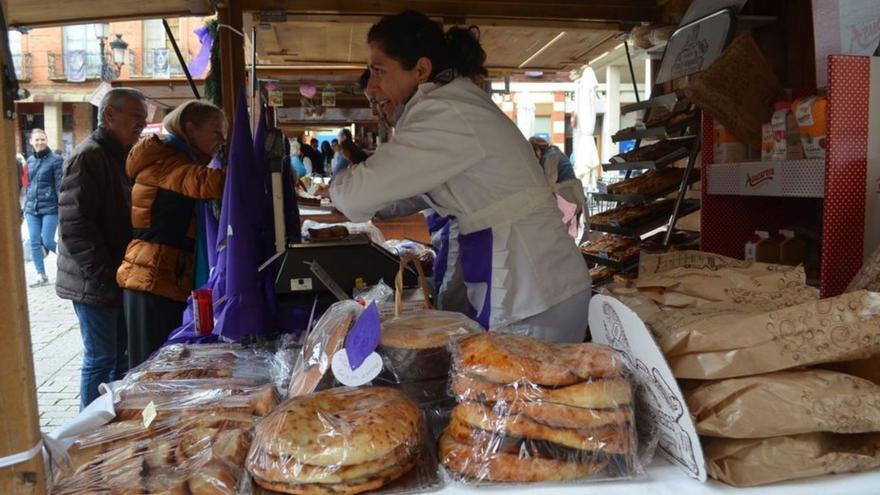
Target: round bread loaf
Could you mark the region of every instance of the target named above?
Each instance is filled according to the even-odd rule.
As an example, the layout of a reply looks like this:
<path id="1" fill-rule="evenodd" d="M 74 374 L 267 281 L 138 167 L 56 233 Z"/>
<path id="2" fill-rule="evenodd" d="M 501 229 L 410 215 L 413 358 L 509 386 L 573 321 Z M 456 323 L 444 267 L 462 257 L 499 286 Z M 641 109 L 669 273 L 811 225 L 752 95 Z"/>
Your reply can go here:
<path id="1" fill-rule="evenodd" d="M 630 405 L 633 399 L 631 386 L 626 379 L 618 377 L 591 380 L 556 388 L 544 387 L 529 383 L 498 384 L 461 374 L 453 376 L 451 388 L 455 396 L 461 400 L 487 402 L 501 402 L 530 401 L 559 404 L 576 407 L 595 409 L 610 408 Z"/>
<path id="2" fill-rule="evenodd" d="M 325 484 L 319 483 L 289 483 L 266 480 L 254 475 L 256 484 L 269 490 L 296 495 L 351 495 L 380 488 L 399 478 L 414 468 L 418 460 L 418 456 L 389 467 L 369 477 L 361 478 L 345 482 Z"/>
<path id="3" fill-rule="evenodd" d="M 583 381 L 589 378 L 615 376 L 621 373 L 623 363 L 614 350 L 605 346 L 593 344 L 563 344 L 544 342 L 535 339 L 494 332 L 487 332 L 465 338 L 459 342 L 456 368 L 458 372 L 480 377 L 491 382 L 503 384 L 521 382 L 547 386 L 564 386 Z"/>
<path id="4" fill-rule="evenodd" d="M 403 445 L 411 446 L 413 452 L 419 448 L 422 429 L 421 414 L 416 404 L 399 391 L 385 387 L 345 388 L 330 389 L 301 397 L 295 397 L 280 406 L 257 425 L 253 448 L 248 458 L 249 467 L 266 469 L 262 462 L 268 462 L 271 456 L 291 459 L 299 464 L 319 466 L 351 466 L 384 458 Z M 263 453 L 270 454 L 264 459 Z"/>
<path id="5" fill-rule="evenodd" d="M 483 330 L 480 326 L 463 314 L 443 311 L 423 310 L 415 313 L 399 317 L 383 323 L 380 345 L 377 351 L 383 358 L 387 374 L 391 374 L 391 380 L 397 383 L 423 380 L 448 376 L 451 358 L 447 347 L 450 341 Z"/>
<path id="6" fill-rule="evenodd" d="M 603 469 L 607 465 L 607 461 L 587 462 L 575 462 L 543 457 L 521 456 L 515 453 L 493 452 L 489 445 L 473 446 L 456 442 L 451 436 L 444 433 L 439 442 L 439 456 L 441 461 L 447 468 L 463 477 L 483 481 L 528 482 L 574 480 L 594 475 Z"/>
<path id="7" fill-rule="evenodd" d="M 632 444 L 632 431 L 629 424 L 610 425 L 594 428 L 564 428 L 548 426 L 522 414 L 496 414 L 491 407 L 472 402 L 459 403 L 453 410 L 452 419 L 460 421 L 474 428 L 525 439 L 542 440 L 579 450 L 602 452 L 608 454 L 627 454 L 631 452 Z"/>

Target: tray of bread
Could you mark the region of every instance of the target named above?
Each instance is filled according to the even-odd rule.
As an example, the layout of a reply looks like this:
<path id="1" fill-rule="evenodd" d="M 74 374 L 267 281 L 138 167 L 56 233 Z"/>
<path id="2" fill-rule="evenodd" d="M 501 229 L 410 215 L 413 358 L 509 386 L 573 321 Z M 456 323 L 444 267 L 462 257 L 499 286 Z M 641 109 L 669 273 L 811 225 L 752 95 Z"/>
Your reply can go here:
<path id="1" fill-rule="evenodd" d="M 633 261 L 638 259 L 640 251 L 638 240 L 628 237 L 613 235 L 605 235 L 600 238 L 583 244 L 581 247 L 581 251 L 587 261 L 595 264 L 599 264 L 612 267 L 619 271 L 624 271 Z"/>
<path id="2" fill-rule="evenodd" d="M 602 201 L 613 201 L 631 204 L 643 203 L 673 193 L 679 189 L 686 172 L 686 168 L 666 167 L 658 170 L 651 170 L 644 174 L 608 186 L 607 193 L 593 193 L 594 199 Z M 700 170 L 695 168 L 688 176 L 686 184 L 690 185 L 700 180 Z"/>
<path id="3" fill-rule="evenodd" d="M 617 155 L 611 158 L 610 163 L 603 164 L 603 171 L 619 171 L 661 168 L 667 165 L 688 157 L 692 137 L 664 139 L 654 143 L 640 147 L 623 154 Z"/>
<path id="4" fill-rule="evenodd" d="M 675 199 L 663 199 L 648 204 L 635 206 L 625 205 L 594 215 L 590 217 L 590 229 L 613 234 L 635 237 L 665 225 L 673 211 L 675 203 Z M 679 217 L 692 213 L 699 210 L 699 200 L 686 199 L 682 202 L 679 212 Z"/>
<path id="5" fill-rule="evenodd" d="M 464 484 L 547 482 L 583 483 L 601 480 L 635 478 L 643 475 L 644 471 L 636 455 L 637 442 L 633 409 L 633 395 L 623 357 L 611 348 L 593 344 L 560 344 L 495 332 L 486 332 L 457 341 L 453 349 L 453 369 L 450 388 L 457 402 L 450 420 L 439 441 L 439 458 L 450 478 Z"/>
<path id="6" fill-rule="evenodd" d="M 615 269 L 608 266 L 602 266 L 598 265 L 590 269 L 591 282 L 594 288 L 608 283 L 613 281 L 613 277 L 617 272 Z"/>
<path id="7" fill-rule="evenodd" d="M 618 131 L 612 138 L 612 142 L 617 142 L 638 139 L 647 139 L 667 136 L 678 133 L 699 122 L 701 111 L 697 109 L 687 100 L 679 100 L 671 110 L 665 107 L 655 107 L 649 110 L 642 123 Z"/>

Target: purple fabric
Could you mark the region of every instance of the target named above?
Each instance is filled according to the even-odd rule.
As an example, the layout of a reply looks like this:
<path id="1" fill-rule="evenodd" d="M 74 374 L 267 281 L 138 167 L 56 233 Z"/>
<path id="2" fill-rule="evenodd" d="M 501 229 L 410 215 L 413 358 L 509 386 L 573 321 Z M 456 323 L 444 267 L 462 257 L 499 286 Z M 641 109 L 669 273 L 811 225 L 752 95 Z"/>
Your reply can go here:
<path id="1" fill-rule="evenodd" d="M 433 268 L 434 284 L 435 291 L 439 292 L 445 278 L 448 266 L 450 235 L 450 226 L 448 222 L 444 224 L 439 233 L 440 239 L 439 246 L 433 246 L 436 250 Z"/>
<path id="2" fill-rule="evenodd" d="M 259 232 L 261 264 L 270 258 L 275 254 L 274 244 L 275 240 L 271 177 L 271 169 L 265 150 L 265 144 L 268 131 L 266 121 L 267 108 L 263 105 L 260 118 L 258 122 L 253 144 L 254 170 L 256 177 L 261 178 L 258 182 L 259 221 L 258 226 Z M 275 265 L 271 265 L 259 273 L 259 280 L 269 312 L 273 320 L 277 312 L 277 308 L 274 290 Z M 271 327 L 276 327 L 275 321 Z"/>
<path id="3" fill-rule="evenodd" d="M 261 231 L 262 215 L 253 206 L 261 204 L 263 178 L 258 175 L 254 154 L 254 144 L 248 123 L 248 112 L 245 92 L 243 87 L 238 96 L 230 148 L 229 163 L 226 174 L 226 187 L 223 200 L 223 209 L 227 211 L 228 229 L 217 237 L 226 237 L 225 295 L 226 301 L 217 318 L 214 333 L 227 340 L 240 341 L 245 338 L 262 336 L 266 334 L 268 310 L 258 267 L 264 261 Z"/>
<path id="4" fill-rule="evenodd" d="M 193 31 L 197 36 L 201 44 L 201 49 L 188 65 L 189 70 L 193 78 L 198 78 L 203 77 L 206 70 L 210 62 L 212 48 L 214 42 L 214 38 L 207 26 L 201 26 Z"/>
<path id="5" fill-rule="evenodd" d="M 463 276 L 468 292 L 485 285 L 485 295 L 480 308 L 474 308 L 471 302 L 474 297 L 468 297 L 469 303 L 469 316 L 485 328 L 489 329 L 491 306 L 492 266 L 493 235 L 491 228 L 467 234 L 458 235 L 459 245 Z"/>
<path id="6" fill-rule="evenodd" d="M 369 305 L 360 316 L 352 328 L 347 335 L 344 344 L 351 369 L 354 370 L 361 366 L 364 360 L 375 350 L 379 343 L 380 338 L 381 326 L 380 317 L 378 309 L 375 302 Z"/>

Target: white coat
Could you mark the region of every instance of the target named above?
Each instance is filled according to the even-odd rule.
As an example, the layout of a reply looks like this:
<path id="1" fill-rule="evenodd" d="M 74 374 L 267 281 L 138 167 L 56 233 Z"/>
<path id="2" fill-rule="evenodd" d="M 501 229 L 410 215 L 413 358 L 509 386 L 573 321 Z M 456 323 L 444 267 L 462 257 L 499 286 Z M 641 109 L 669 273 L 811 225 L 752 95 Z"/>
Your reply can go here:
<path id="1" fill-rule="evenodd" d="M 391 141 L 381 147 L 364 163 L 338 174 L 330 191 L 333 205 L 353 221 L 368 221 L 378 211 L 397 201 L 419 195 L 440 215 L 455 217 L 460 233 L 459 246 L 468 298 L 476 320 L 488 327 L 500 328 L 538 314 L 590 288 L 589 274 L 582 256 L 563 225 L 556 201 L 531 148 L 514 123 L 500 111 L 484 91 L 465 78 L 458 78 L 446 85 L 422 84 L 407 104 Z"/>

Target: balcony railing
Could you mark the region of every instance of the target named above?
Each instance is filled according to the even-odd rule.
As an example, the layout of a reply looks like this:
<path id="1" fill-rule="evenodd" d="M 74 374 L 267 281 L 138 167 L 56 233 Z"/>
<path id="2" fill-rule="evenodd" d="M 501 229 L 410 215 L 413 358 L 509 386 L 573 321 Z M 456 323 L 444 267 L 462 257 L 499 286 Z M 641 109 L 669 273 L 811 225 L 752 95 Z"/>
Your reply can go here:
<path id="1" fill-rule="evenodd" d="M 17 54 L 13 54 L 13 62 L 15 69 L 16 78 L 20 81 L 28 81 L 32 79 L 32 53 L 19 53 Z"/>
<path id="2" fill-rule="evenodd" d="M 60 80 L 67 80 L 70 76 L 68 69 L 67 59 L 69 55 L 67 52 L 63 53 L 47 52 L 49 75 L 49 79 Z M 100 54 L 93 53 L 86 54 L 85 75 L 86 79 L 100 79 L 102 67 Z"/>

